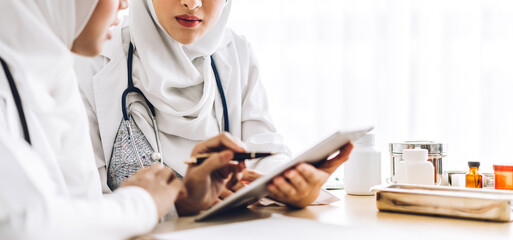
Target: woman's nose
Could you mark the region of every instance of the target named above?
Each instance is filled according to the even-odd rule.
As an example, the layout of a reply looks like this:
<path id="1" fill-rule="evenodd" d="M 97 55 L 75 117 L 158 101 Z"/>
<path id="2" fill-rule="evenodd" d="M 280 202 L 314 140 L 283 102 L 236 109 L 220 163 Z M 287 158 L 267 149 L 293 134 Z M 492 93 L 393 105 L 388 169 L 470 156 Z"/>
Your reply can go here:
<path id="1" fill-rule="evenodd" d="M 181 3 L 190 10 L 194 10 L 201 7 L 202 5 L 202 0 L 181 0 Z"/>

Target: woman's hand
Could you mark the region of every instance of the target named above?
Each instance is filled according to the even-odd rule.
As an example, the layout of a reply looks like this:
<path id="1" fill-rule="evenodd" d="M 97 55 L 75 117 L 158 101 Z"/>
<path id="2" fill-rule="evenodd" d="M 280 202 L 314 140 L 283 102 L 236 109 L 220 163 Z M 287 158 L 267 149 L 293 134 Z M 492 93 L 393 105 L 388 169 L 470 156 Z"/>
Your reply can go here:
<path id="1" fill-rule="evenodd" d="M 238 173 L 237 177 L 232 177 L 228 182 L 222 191 L 219 197 L 220 199 L 224 199 L 228 197 L 240 189 L 244 187 L 248 184 L 252 182 L 262 176 L 263 176 L 263 174 L 257 171 L 245 168 L 240 172 Z"/>
<path id="2" fill-rule="evenodd" d="M 196 145 L 192 151 L 191 156 L 203 153 L 216 152 L 216 153 L 199 165 L 190 165 L 183 181 L 184 187 L 175 204 L 177 210 L 180 215 L 190 215 L 195 214 L 202 210 L 210 207 L 219 201 L 219 196 L 228 181 L 236 183 L 241 176 L 240 172 L 245 168 L 244 161 L 234 165 L 229 163 L 233 157 L 234 152 L 247 152 L 241 141 L 233 137 L 227 133 L 223 133 L 215 137 L 200 143 Z"/>
<path id="3" fill-rule="evenodd" d="M 353 147 L 352 143 L 348 143 L 342 148 L 340 150 L 339 154 L 333 158 L 324 160 L 318 164 L 317 168 L 307 163 L 302 163 L 293 168 L 286 171 L 281 175 L 274 178 L 270 184 L 268 184 L 269 196 L 274 199 L 287 204 L 292 207 L 303 208 L 315 201 L 319 195 L 321 187 L 328 179 L 331 174 L 344 162 L 348 160 L 350 152 L 352 151 Z"/>
<path id="4" fill-rule="evenodd" d="M 121 184 L 120 188 L 132 186 L 140 187 L 146 190 L 151 195 L 155 202 L 159 219 L 160 219 L 167 214 L 177 198 L 182 187 L 182 183 L 174 174 L 170 168 L 164 167 L 159 164 L 153 164 L 151 167 L 142 168 L 133 175 L 127 179 Z"/>
<path id="5" fill-rule="evenodd" d="M 269 185 L 268 183 L 269 197 L 293 207 L 300 208 L 306 207 L 317 199 L 322 186 L 333 172 L 344 162 L 348 160 L 349 155 L 354 146 L 350 143 L 341 148 L 337 156 L 322 161 L 318 164 L 317 168 L 307 163 L 302 163 L 293 168 L 289 169 L 279 176 L 275 177 Z M 232 184 L 228 184 L 222 191 L 220 198 L 224 199 L 248 184 L 262 176 L 262 174 L 256 171 L 245 168 L 242 172 L 242 177 L 239 181 Z"/>

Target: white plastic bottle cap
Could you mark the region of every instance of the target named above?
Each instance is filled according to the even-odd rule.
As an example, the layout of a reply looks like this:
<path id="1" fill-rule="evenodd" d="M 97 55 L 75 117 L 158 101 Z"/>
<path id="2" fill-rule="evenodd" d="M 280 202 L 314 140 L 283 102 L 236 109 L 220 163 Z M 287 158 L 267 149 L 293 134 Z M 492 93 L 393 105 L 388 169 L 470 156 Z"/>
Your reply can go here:
<path id="1" fill-rule="evenodd" d="M 374 145 L 375 139 L 375 135 L 372 133 L 367 133 L 367 134 L 355 141 L 354 144 L 370 146 Z"/>
<path id="2" fill-rule="evenodd" d="M 428 158 L 428 151 L 425 149 L 405 149 L 403 150 L 403 154 L 402 156 L 404 161 L 411 162 L 415 162 L 426 161 Z"/>

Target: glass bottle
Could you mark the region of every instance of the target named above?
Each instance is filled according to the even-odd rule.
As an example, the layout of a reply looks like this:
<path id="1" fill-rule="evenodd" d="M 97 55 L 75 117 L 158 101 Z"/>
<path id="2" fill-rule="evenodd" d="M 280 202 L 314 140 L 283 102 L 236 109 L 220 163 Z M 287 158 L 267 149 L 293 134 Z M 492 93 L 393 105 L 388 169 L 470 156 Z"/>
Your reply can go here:
<path id="1" fill-rule="evenodd" d="M 469 162 L 468 161 L 469 171 L 466 175 L 466 187 L 471 188 L 482 188 L 483 186 L 483 178 L 482 174 L 479 173 L 479 170 L 480 162 Z"/>

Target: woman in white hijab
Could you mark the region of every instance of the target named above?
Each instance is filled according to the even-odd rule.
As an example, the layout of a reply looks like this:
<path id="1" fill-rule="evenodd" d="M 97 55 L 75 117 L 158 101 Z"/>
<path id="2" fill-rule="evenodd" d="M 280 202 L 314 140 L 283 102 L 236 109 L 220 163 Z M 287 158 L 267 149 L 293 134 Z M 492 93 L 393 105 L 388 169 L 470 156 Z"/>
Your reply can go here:
<path id="1" fill-rule="evenodd" d="M 85 109 L 81 100 L 73 69 L 73 60 L 70 50 L 83 55 L 97 55 L 110 34 L 107 27 L 117 23 L 117 11 L 128 6 L 127 0 L 17 0 L 13 1 L 0 1 L 0 57 L 2 64 L 0 79 L 0 154 L 0 239 L 125 239 L 133 235 L 144 233 L 152 229 L 160 218 L 172 209 L 174 201 L 183 187 L 181 181 L 175 179 L 171 170 L 157 165 L 143 169 L 127 180 L 121 188 L 108 196 L 102 197 L 99 178 L 93 159 L 93 152 L 88 134 L 88 126 Z M 215 172 L 228 162 L 233 154 L 231 150 L 226 150 L 208 160 L 210 168 L 200 166 L 191 170 L 200 173 L 196 175 L 205 177 L 188 179 L 198 186 L 206 186 L 210 189 L 223 185 L 229 167 Z M 245 149 L 221 135 L 198 145 L 199 152 L 209 147 L 218 147 L 241 151 Z M 197 202 L 217 200 L 218 192 L 206 193 Z M 209 178 L 214 173 L 221 178 Z M 187 193 L 194 191 L 186 188 Z"/>
<path id="2" fill-rule="evenodd" d="M 242 140 L 250 151 L 273 152 L 282 154 L 260 160 L 249 161 L 247 167 L 265 173 L 289 158 L 289 151 L 276 131 L 270 117 L 265 90 L 259 78 L 258 65 L 247 41 L 226 27 L 232 0 L 133 0 L 130 9 L 129 19 L 113 32 L 113 39 L 98 59 L 79 61 L 76 66 L 80 85 L 89 114 L 92 138 L 104 192 L 110 191 L 107 181 L 107 171 L 119 123 L 122 117 L 121 100 L 122 93 L 127 86 L 126 62 L 129 46 L 134 46 L 132 75 L 135 87 L 139 88 L 154 106 L 162 144 L 164 162 L 179 174 L 185 174 L 188 165 L 183 163 L 196 143 L 225 131 Z M 349 157 L 350 146 L 343 155 L 316 168 L 308 164 L 302 164 L 275 179 L 268 187 L 272 197 L 296 207 L 303 207 L 313 202 L 317 197 L 323 184 L 334 170 Z M 156 149 L 151 121 L 145 110 L 136 110 L 135 121 Z M 245 171 L 245 179 L 249 180 L 258 175 L 256 171 Z"/>

